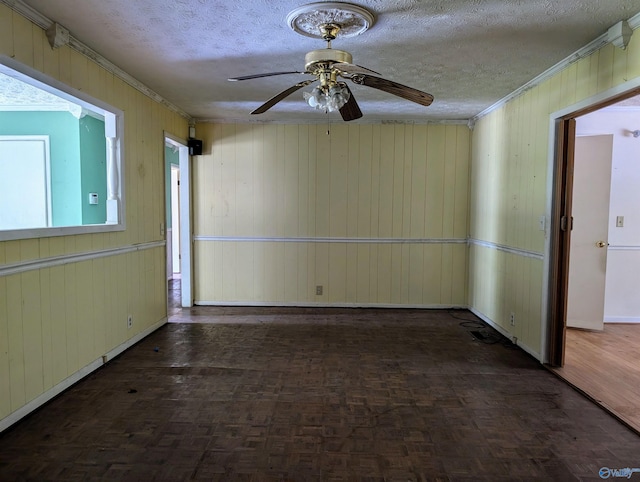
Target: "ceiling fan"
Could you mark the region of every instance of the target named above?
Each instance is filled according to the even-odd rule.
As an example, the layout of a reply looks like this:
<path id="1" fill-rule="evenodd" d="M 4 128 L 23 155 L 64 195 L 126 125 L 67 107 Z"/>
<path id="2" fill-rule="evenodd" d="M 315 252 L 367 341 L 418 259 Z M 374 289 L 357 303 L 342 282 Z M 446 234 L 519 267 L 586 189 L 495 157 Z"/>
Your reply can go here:
<path id="1" fill-rule="evenodd" d="M 310 106 L 325 112 L 339 111 L 344 121 L 359 119 L 363 115 L 348 85 L 342 79 L 350 80 L 356 84 L 374 88 L 400 97 L 424 106 L 429 106 L 433 101 L 433 95 L 378 76 L 377 72 L 352 63 L 352 55 L 348 52 L 331 48 L 331 41 L 335 39 L 344 25 L 333 21 L 318 24 L 318 36 L 327 42 L 327 48 L 310 51 L 305 55 L 305 71 L 287 71 L 258 74 L 229 78 L 228 81 L 241 81 L 272 76 L 292 74 L 310 75 L 314 77 L 297 83 L 276 95 L 254 110 L 250 114 L 262 114 L 287 97 L 302 88 L 316 82 L 320 83 L 310 92 L 304 92 L 304 98 Z"/>

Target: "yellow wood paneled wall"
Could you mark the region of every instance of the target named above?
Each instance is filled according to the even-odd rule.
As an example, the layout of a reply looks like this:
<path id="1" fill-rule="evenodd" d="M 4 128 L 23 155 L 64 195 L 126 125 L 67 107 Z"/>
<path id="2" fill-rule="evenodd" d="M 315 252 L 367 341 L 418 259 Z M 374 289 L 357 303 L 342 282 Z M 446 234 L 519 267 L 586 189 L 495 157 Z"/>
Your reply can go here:
<path id="1" fill-rule="evenodd" d="M 198 124 L 197 130 L 205 145 L 205 154 L 194 161 L 195 297 L 199 303 L 242 303 L 376 305 L 465 306 L 466 300 L 467 244 L 446 243 L 441 240 L 466 240 L 468 225 L 468 202 L 470 135 L 467 125 L 351 125 L 342 123 L 331 125 L 329 136 L 326 125 L 274 125 Z M 316 285 L 323 285 L 323 295 L 316 295 Z"/>
<path id="2" fill-rule="evenodd" d="M 165 253 L 161 246 L 143 250 L 0 277 L 0 419 L 4 418 L 112 349 L 166 317 Z M 127 231 L 112 233 L 83 235 L 0 242 L 0 266 L 64 255 L 130 247 L 137 244 L 161 241 L 160 224 L 164 219 L 164 130 L 186 139 L 188 126 L 185 119 L 144 95 L 81 54 L 67 47 L 51 50 L 43 30 L 0 3 L 0 53 L 124 111 L 124 157 Z M 133 314 L 133 328 L 126 329 L 127 314 Z"/>
<path id="3" fill-rule="evenodd" d="M 471 187 L 470 192 L 470 238 L 512 248 L 521 254 L 478 245 L 472 247 L 469 264 L 469 303 L 472 308 L 485 315 L 511 333 L 534 352 L 540 354 L 541 346 L 540 333 L 546 320 L 542 319 L 544 253 L 545 235 L 539 228 L 539 218 L 545 214 L 547 195 L 547 176 L 550 114 L 640 76 L 640 36 L 636 31 L 625 51 L 609 45 L 571 65 L 551 78 L 478 121 L 472 135 Z M 514 312 L 516 323 L 513 328 L 509 322 L 509 314 Z"/>

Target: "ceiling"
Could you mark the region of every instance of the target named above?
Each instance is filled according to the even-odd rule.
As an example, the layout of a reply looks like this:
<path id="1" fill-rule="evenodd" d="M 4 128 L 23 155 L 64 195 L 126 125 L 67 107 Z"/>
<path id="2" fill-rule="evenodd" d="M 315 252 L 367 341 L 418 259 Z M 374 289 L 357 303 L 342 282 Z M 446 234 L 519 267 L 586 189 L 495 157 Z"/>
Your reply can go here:
<path id="1" fill-rule="evenodd" d="M 69 101 L 42 89 L 13 77 L 6 75 L 2 72 L 2 66 L 0 66 L 0 111 L 39 111 L 37 112 L 48 111 L 68 112 L 78 119 L 85 113 L 81 105 Z"/>
<path id="2" fill-rule="evenodd" d="M 418 122 L 470 119 L 607 31 L 609 27 L 640 12 L 639 0 L 359 0 L 354 2 L 374 14 L 373 26 L 360 35 L 333 41 L 333 48 L 350 51 L 354 63 L 379 72 L 382 77 L 431 93 L 436 98 L 431 106 L 425 107 L 372 88 L 349 84 L 364 114 L 358 122 Z M 304 70 L 305 52 L 326 47 L 324 41 L 298 35 L 287 24 L 287 13 L 308 2 L 301 0 L 23 0 L 27 5 L 70 30 L 71 34 L 196 119 L 222 121 L 327 122 L 327 115 L 308 107 L 299 90 L 262 115 L 248 114 L 271 97 L 303 79 L 300 75 L 283 75 L 229 83 L 227 77 L 279 71 Z M 329 113 L 330 120 L 340 120 L 339 113 Z"/>

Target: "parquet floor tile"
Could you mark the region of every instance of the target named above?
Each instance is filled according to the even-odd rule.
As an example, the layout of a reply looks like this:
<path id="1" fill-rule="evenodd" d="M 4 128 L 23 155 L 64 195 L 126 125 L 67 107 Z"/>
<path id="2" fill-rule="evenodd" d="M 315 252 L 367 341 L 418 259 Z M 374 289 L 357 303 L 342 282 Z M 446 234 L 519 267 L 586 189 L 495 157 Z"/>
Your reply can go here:
<path id="1" fill-rule="evenodd" d="M 171 322 L 0 435 L 0 481 L 155 481 L 481 481 L 599 480 L 600 467 L 620 468 L 640 466 L 640 437 L 478 321 L 470 324 L 459 319 L 475 319 L 468 311 L 205 307 L 176 311 Z M 472 328 L 488 335 L 484 343 L 471 334 Z"/>

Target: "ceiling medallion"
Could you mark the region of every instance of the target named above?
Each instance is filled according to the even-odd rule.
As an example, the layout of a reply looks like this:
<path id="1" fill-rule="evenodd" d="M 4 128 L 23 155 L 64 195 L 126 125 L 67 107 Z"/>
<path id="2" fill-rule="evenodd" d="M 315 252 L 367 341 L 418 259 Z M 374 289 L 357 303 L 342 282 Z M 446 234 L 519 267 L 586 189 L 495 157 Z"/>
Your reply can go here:
<path id="1" fill-rule="evenodd" d="M 320 29 L 320 25 L 334 24 L 339 26 L 339 37 L 350 37 L 358 35 L 366 31 L 373 25 L 374 17 L 372 13 L 359 6 L 342 2 L 316 2 L 296 8 L 287 15 L 287 23 L 292 30 L 301 35 L 313 38 L 323 38 L 323 33 Z"/>

